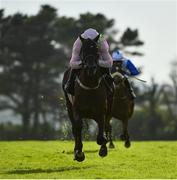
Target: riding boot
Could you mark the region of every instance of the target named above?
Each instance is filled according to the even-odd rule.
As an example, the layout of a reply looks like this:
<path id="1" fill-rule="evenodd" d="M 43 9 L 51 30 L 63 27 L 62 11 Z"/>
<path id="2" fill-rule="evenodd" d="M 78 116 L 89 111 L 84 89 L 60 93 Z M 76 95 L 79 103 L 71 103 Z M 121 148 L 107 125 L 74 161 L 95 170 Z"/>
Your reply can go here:
<path id="1" fill-rule="evenodd" d="M 101 66 L 101 72 L 105 77 L 104 76 L 104 81 L 106 86 L 107 98 L 107 116 L 110 116 L 111 115 L 112 107 L 113 100 L 114 90 L 115 86 L 114 88 L 114 81 L 111 75 L 110 76 L 110 72 L 109 68 L 102 68 Z"/>
<path id="2" fill-rule="evenodd" d="M 75 82 L 74 84 L 76 76 L 77 75 L 79 70 L 77 69 L 71 69 L 69 75 L 69 77 L 66 84 L 65 85 L 65 89 L 67 93 L 74 95 L 74 86 Z"/>
<path id="3" fill-rule="evenodd" d="M 130 84 L 127 78 L 125 80 L 125 84 L 127 88 L 130 95 L 130 97 L 131 99 L 135 99 L 136 97 L 136 96 L 133 89 Z"/>

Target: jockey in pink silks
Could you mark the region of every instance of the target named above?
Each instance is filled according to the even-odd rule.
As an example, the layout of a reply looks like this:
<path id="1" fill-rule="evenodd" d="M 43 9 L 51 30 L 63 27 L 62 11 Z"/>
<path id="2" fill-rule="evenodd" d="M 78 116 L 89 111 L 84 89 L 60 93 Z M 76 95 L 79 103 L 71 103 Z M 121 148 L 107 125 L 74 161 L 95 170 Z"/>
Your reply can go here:
<path id="1" fill-rule="evenodd" d="M 112 91 L 114 87 L 112 78 L 110 74 L 110 70 L 112 66 L 113 62 L 113 60 L 110 54 L 109 53 L 109 46 L 105 38 L 101 35 L 100 36 L 98 41 L 99 53 L 99 65 L 101 68 L 101 72 L 104 74 L 106 74 L 105 79 L 107 85 L 109 90 Z M 81 63 L 80 52 L 82 44 L 82 43 L 79 37 L 78 37 L 74 43 L 72 51 L 72 56 L 70 62 L 71 71 L 70 72 L 69 78 L 65 86 L 65 90 L 69 93 L 71 93 L 74 86 L 74 83 L 76 76 L 81 68 Z M 95 29 L 91 28 L 90 28 L 86 30 L 81 34 L 81 36 L 82 38 L 87 39 L 92 39 L 92 40 L 98 36 L 99 34 Z"/>

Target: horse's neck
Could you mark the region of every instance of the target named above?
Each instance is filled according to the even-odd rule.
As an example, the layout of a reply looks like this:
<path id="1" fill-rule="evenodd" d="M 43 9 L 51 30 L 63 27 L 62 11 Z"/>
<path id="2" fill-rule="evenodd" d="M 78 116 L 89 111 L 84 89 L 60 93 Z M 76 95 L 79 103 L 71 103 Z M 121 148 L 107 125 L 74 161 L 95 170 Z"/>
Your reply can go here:
<path id="1" fill-rule="evenodd" d="M 88 76 L 85 70 L 84 70 L 82 71 L 81 72 L 79 78 L 81 81 L 82 82 L 86 85 L 94 85 L 98 83 L 99 77 L 99 73 L 97 73 L 93 76 L 92 77 Z"/>
<path id="2" fill-rule="evenodd" d="M 127 96 L 127 91 L 126 86 L 122 83 L 124 82 L 120 83 L 119 85 L 116 85 L 115 94 L 115 96 L 120 98 L 126 96 Z"/>

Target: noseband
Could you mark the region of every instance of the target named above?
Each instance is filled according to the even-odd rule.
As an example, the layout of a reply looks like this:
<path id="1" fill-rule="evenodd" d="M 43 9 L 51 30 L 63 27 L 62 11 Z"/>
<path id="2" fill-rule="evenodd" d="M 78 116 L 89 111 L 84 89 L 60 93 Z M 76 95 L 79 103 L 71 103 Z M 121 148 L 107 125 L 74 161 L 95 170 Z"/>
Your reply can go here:
<path id="1" fill-rule="evenodd" d="M 93 72 L 93 77 L 94 76 L 97 70 L 97 69 L 99 66 L 97 61 L 99 56 L 98 54 L 97 47 L 97 42 L 98 38 L 97 38 L 93 40 L 89 39 L 85 40 L 81 37 L 80 38 L 83 44 L 80 55 L 81 55 L 82 66 L 82 70 L 83 69 L 90 71 L 90 69 L 92 74 L 92 69 L 93 67 L 93 71 L 95 70 L 95 73 Z M 99 80 L 95 75 L 95 78 L 97 78 L 97 83 L 94 87 L 90 87 L 83 84 L 79 78 L 79 76 L 76 76 L 76 80 L 79 86 L 85 90 L 94 90 L 98 89 L 100 85 L 103 78 L 103 76 L 99 77 Z"/>

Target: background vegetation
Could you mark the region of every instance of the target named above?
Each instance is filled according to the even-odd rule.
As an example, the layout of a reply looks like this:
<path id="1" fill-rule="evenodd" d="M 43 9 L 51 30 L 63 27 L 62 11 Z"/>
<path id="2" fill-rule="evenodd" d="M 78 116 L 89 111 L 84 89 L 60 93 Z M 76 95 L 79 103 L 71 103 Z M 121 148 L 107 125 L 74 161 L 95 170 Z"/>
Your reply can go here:
<path id="1" fill-rule="evenodd" d="M 58 16 L 55 8 L 47 5 L 43 5 L 37 14 L 30 16 L 25 14 L 19 13 L 5 17 L 3 8 L 0 11 L 0 140 L 31 139 L 72 139 L 70 122 L 69 122 L 64 103 L 61 98 L 63 95 L 61 89 L 61 82 L 62 74 L 68 66 L 73 43 L 79 34 L 83 32 L 86 28 L 93 27 L 106 36 L 110 45 L 110 52 L 117 48 L 121 49 L 127 56 L 144 56 L 141 52 L 137 51 L 138 47 L 143 46 L 145 40 L 140 40 L 139 34 L 137 29 L 132 29 L 129 27 L 122 32 L 114 28 L 115 19 L 109 19 L 103 14 L 96 14 L 88 13 L 82 14 L 77 18 L 62 16 Z M 177 139 L 177 115 L 176 111 L 177 107 L 177 60 L 173 59 L 171 68 L 170 75 L 171 82 L 168 84 L 157 84 L 153 78 L 151 82 L 145 85 L 139 86 L 133 84 L 137 96 L 136 101 L 136 107 L 134 115 L 130 121 L 129 128 L 132 139 L 137 140 L 172 140 Z M 89 124 L 85 123 L 87 127 L 84 131 L 84 139 L 95 139 L 96 127 L 92 120 Z M 114 138 L 118 138 L 120 130 L 120 124 L 117 120 L 113 120 L 114 127 L 113 132 Z M 3 118 L 3 113 L 12 114 L 6 119 Z"/>

